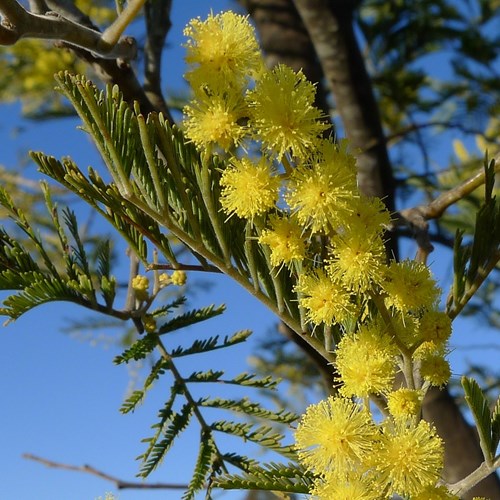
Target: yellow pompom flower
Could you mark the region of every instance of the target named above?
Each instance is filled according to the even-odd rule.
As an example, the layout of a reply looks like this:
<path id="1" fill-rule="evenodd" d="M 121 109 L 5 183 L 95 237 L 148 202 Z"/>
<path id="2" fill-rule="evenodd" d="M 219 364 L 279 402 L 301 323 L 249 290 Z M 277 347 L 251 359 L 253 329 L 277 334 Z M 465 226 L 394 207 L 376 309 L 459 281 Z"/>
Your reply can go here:
<path id="1" fill-rule="evenodd" d="M 388 409 L 392 416 L 396 418 L 406 418 L 406 419 L 417 416 L 419 414 L 422 402 L 422 395 L 421 391 L 404 388 L 402 388 L 388 394 L 387 399 L 387 403 Z"/>
<path id="2" fill-rule="evenodd" d="M 451 376 L 451 371 L 449 363 L 445 358 L 445 353 L 437 352 L 430 352 L 420 356 L 420 373 L 423 379 L 432 385 L 438 387 L 446 386 Z"/>
<path id="3" fill-rule="evenodd" d="M 320 121 L 322 117 L 322 112 L 314 106 L 315 86 L 307 80 L 302 72 L 295 73 L 292 69 L 284 65 L 279 65 L 271 71 L 266 72 L 257 82 L 255 89 L 249 92 L 247 96 L 248 102 L 251 109 L 251 125 L 254 129 L 258 139 L 262 141 L 264 147 L 280 160 L 286 152 L 301 159 L 306 158 L 311 148 L 328 125 Z"/>
<path id="4" fill-rule="evenodd" d="M 432 341 L 439 345 L 440 344 L 445 344 L 449 338 L 452 330 L 450 317 L 446 313 L 434 310 L 428 310 L 421 316 L 419 327 L 419 335 L 423 341 Z"/>
<path id="5" fill-rule="evenodd" d="M 411 260 L 407 260 L 400 262 L 392 262 L 387 270 L 386 279 L 382 285 L 387 294 L 386 302 L 389 307 L 394 307 L 398 310 L 403 312 L 416 311 L 426 308 L 433 308 L 439 297 L 440 291 L 431 275 L 429 268 L 422 263 Z"/>
<path id="6" fill-rule="evenodd" d="M 345 222 L 346 217 L 350 214 L 352 201 L 359 195 L 357 191 L 354 168 L 346 161 L 343 153 L 338 153 L 338 160 L 320 161 L 302 165 L 294 170 L 288 184 L 288 190 L 285 198 L 289 206 L 297 215 L 299 222 L 305 226 L 310 226 L 312 232 L 322 231 L 328 233 Z"/>
<path id="7" fill-rule="evenodd" d="M 303 228 L 292 218 L 285 217 L 271 216 L 269 220 L 272 229 L 264 229 L 261 234 L 258 240 L 259 244 L 269 246 L 271 250 L 270 261 L 273 266 L 278 267 L 283 264 L 287 265 L 291 264 L 294 260 L 300 261 L 305 257 L 306 249 L 305 243 L 302 234 Z"/>
<path id="8" fill-rule="evenodd" d="M 149 314 L 145 314 L 142 319 L 145 331 L 148 333 L 152 333 L 155 332 L 157 324 L 156 325 L 156 320 L 154 316 Z"/>
<path id="9" fill-rule="evenodd" d="M 308 407 L 299 424 L 295 434 L 296 446 L 299 458 L 306 468 L 316 473 L 323 474 L 330 472 L 341 478 L 346 477 L 354 467 L 363 463 L 369 456 L 378 437 L 376 429 L 367 411 L 349 399 L 329 396 L 329 398 Z"/>
<path id="10" fill-rule="evenodd" d="M 308 321 L 316 325 L 323 323 L 330 326 L 334 323 L 341 323 L 350 317 L 354 311 L 354 306 L 351 302 L 350 298 L 350 294 L 341 284 L 333 282 L 322 270 L 319 269 L 310 274 L 305 273 L 300 275 L 298 283 L 293 290 L 299 293 L 299 302 L 301 307 L 305 308 Z"/>
<path id="11" fill-rule="evenodd" d="M 434 428 L 427 422 L 422 420 L 415 426 L 408 426 L 403 422 L 398 422 L 391 427 L 388 423 L 382 427 L 382 433 L 380 442 L 375 444 L 372 455 L 374 468 L 380 480 L 386 485 L 387 493 L 411 497 L 417 494 L 426 486 L 434 486 L 439 479 L 443 467 L 444 453 L 443 441 L 438 437 Z"/>
<path id="12" fill-rule="evenodd" d="M 185 272 L 186 271 L 179 270 L 175 270 L 170 277 L 171 282 L 173 285 L 182 286 L 186 284 L 187 280 L 187 276 Z"/>
<path id="13" fill-rule="evenodd" d="M 327 267 L 327 271 L 332 278 L 341 282 L 349 289 L 355 292 L 365 292 L 373 289 L 374 285 L 381 283 L 383 279 L 386 267 L 385 262 L 386 258 L 384 245 L 380 236 L 371 237 L 363 231 L 354 231 L 348 234 L 338 234 L 332 237 L 331 241 L 333 246 L 332 256 Z"/>
<path id="14" fill-rule="evenodd" d="M 256 215 L 264 213 L 274 207 L 277 200 L 281 183 L 279 177 L 273 174 L 272 166 L 264 156 L 256 164 L 246 157 L 239 160 L 233 160 L 232 165 L 225 169 L 220 180 L 222 188 L 220 202 L 225 212 L 230 215 L 235 214 L 240 218 L 251 219 Z"/>
<path id="15" fill-rule="evenodd" d="M 205 148 L 212 145 L 218 146 L 227 151 L 240 144 L 247 131 L 245 127 L 239 124 L 239 120 L 247 116 L 247 110 L 242 97 L 235 93 L 230 93 L 222 95 L 203 92 L 196 96 L 196 99 L 184 108 L 184 125 L 186 136 L 199 148 Z"/>
<path id="16" fill-rule="evenodd" d="M 376 237 L 381 236 L 386 228 L 388 227 L 391 221 L 391 217 L 389 212 L 380 198 L 372 197 L 368 197 L 361 195 L 351 200 L 350 206 L 351 211 L 345 221 L 347 231 L 359 233 L 364 232 L 367 238 Z"/>
<path id="17" fill-rule="evenodd" d="M 458 496 L 451 494 L 445 486 L 438 486 L 440 487 L 432 486 L 428 486 L 412 497 L 412 500 L 459 500 Z"/>
<path id="18" fill-rule="evenodd" d="M 136 275 L 132 280 L 131 284 L 135 294 L 136 299 L 140 301 L 144 301 L 148 299 L 149 295 L 149 280 L 146 276 L 142 275 Z"/>
<path id="19" fill-rule="evenodd" d="M 313 488 L 310 492 L 312 495 L 322 500 L 380 500 L 380 495 L 374 489 L 368 477 L 351 473 L 345 480 L 340 478 L 335 474 L 329 474 L 327 473 L 316 480 Z"/>
<path id="20" fill-rule="evenodd" d="M 263 69 L 264 65 L 260 49 L 253 28 L 248 21 L 248 17 L 228 11 L 216 15 L 210 14 L 204 22 L 199 18 L 191 20 L 184 31 L 184 35 L 189 38 L 185 46 L 187 50 L 185 59 L 188 65 L 194 66 L 185 77 L 189 80 L 201 81 L 205 75 L 208 82 L 217 74 L 223 82 L 243 82 L 250 77 L 259 74 Z"/>
<path id="21" fill-rule="evenodd" d="M 361 397 L 388 392 L 392 389 L 395 376 L 397 363 L 396 357 L 397 351 L 390 337 L 378 323 L 373 322 L 361 326 L 358 332 L 346 334 L 339 343 L 336 352 L 336 365 L 342 385 L 339 391 L 346 397 L 354 396 Z"/>

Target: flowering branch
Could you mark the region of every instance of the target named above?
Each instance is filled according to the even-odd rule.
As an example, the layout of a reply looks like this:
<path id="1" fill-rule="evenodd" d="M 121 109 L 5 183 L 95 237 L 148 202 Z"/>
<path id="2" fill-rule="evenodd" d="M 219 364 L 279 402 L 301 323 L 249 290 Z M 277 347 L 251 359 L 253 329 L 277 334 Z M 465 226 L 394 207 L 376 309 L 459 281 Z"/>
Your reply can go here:
<path id="1" fill-rule="evenodd" d="M 500 468 L 500 456 L 498 456 L 492 463 L 488 465 L 485 461 L 475 470 L 465 478 L 453 484 L 447 486 L 451 493 L 459 496 L 468 491 L 477 484 L 491 474 L 495 472 L 496 469 Z"/>

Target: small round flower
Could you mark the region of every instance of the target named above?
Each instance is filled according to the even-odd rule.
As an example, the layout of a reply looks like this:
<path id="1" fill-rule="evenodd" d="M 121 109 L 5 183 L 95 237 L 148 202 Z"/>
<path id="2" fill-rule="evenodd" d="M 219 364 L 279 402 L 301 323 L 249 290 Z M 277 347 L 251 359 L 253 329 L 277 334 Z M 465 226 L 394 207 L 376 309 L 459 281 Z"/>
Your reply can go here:
<path id="1" fill-rule="evenodd" d="M 232 165 L 225 169 L 220 180 L 222 188 L 220 202 L 225 212 L 230 215 L 235 214 L 240 218 L 251 219 L 256 215 L 262 214 L 274 207 L 277 200 L 281 181 L 273 172 L 272 166 L 265 157 L 261 157 L 257 164 L 246 158 L 232 160 Z"/>
<path id="2" fill-rule="evenodd" d="M 191 78 L 199 80 L 205 75 L 209 78 L 216 74 L 223 81 L 242 81 L 261 72 L 264 66 L 259 46 L 253 28 L 248 21 L 247 17 L 229 11 L 216 15 L 210 14 L 204 22 L 199 18 L 191 20 L 183 32 L 189 39 L 185 45 L 187 52 L 185 60 L 192 68 L 186 76 L 188 80 Z"/>
<path id="3" fill-rule="evenodd" d="M 434 386 L 439 387 L 445 386 L 448 382 L 451 376 L 451 371 L 449 363 L 445 358 L 445 353 L 434 352 L 436 353 L 430 353 L 421 357 L 420 372 L 422 378 Z"/>
<path id="4" fill-rule="evenodd" d="M 378 236 L 369 238 L 367 234 L 360 231 L 355 231 L 348 234 L 338 234 L 332 237 L 331 241 L 333 246 L 332 256 L 327 267 L 327 271 L 332 278 L 341 282 L 349 289 L 355 292 L 365 292 L 373 289 L 374 285 L 381 283 L 386 269 L 385 262 L 386 258 L 385 250 L 382 239 Z"/>
<path id="5" fill-rule="evenodd" d="M 187 280 L 187 276 L 185 272 L 181 270 L 175 270 L 170 277 L 172 285 L 182 286 L 186 284 Z"/>
<path id="6" fill-rule="evenodd" d="M 439 345 L 440 344 L 445 344 L 449 338 L 452 330 L 450 317 L 446 313 L 434 310 L 429 310 L 424 313 L 420 319 L 419 332 L 420 337 L 425 341 L 432 341 Z"/>
<path id="7" fill-rule="evenodd" d="M 248 130 L 238 122 L 247 115 L 247 110 L 241 97 L 232 93 L 224 95 L 203 93 L 188 105 L 184 107 L 184 124 L 186 136 L 200 149 L 206 148 L 212 145 L 218 146 L 226 151 L 240 144 Z"/>
<path id="8" fill-rule="evenodd" d="M 166 273 L 161 273 L 158 278 L 160 288 L 163 288 L 171 284 L 171 280 L 170 276 Z"/>
<path id="9" fill-rule="evenodd" d="M 412 496 L 412 500 L 459 500 L 459 497 L 451 494 L 445 486 L 427 486 L 416 495 Z"/>
<path id="10" fill-rule="evenodd" d="M 394 307 L 398 310 L 403 312 L 416 311 L 426 308 L 433 308 L 439 297 L 440 291 L 431 275 L 429 268 L 422 263 L 410 260 L 406 260 L 401 262 L 392 262 L 387 270 L 386 279 L 382 285 L 388 296 L 386 300 L 387 305 Z"/>
<path id="11" fill-rule="evenodd" d="M 378 492 L 374 490 L 373 486 L 367 476 L 351 474 L 345 479 L 341 479 L 335 474 L 324 474 L 315 481 L 314 487 L 310 493 L 319 499 L 326 500 L 332 499 L 337 500 L 380 500 L 380 496 Z"/>
<path id="12" fill-rule="evenodd" d="M 387 404 L 389 411 L 394 418 L 409 418 L 417 416 L 419 414 L 422 402 L 422 392 L 405 388 L 402 388 L 388 394 L 387 399 Z"/>
<path id="13" fill-rule="evenodd" d="M 442 440 L 438 437 L 434 428 L 427 422 L 422 420 L 415 426 L 408 426 L 402 421 L 395 423 L 392 427 L 388 424 L 383 426 L 380 442 L 375 445 L 372 455 L 375 470 L 379 477 L 386 485 L 388 493 L 411 497 L 417 494 L 426 486 L 434 486 L 440 477 L 443 466 L 444 454 L 444 448 Z"/>
<path id="14" fill-rule="evenodd" d="M 396 372 L 397 361 L 396 357 L 397 351 L 390 337 L 378 323 L 373 322 L 361 326 L 358 332 L 346 334 L 339 343 L 336 352 L 336 367 L 339 373 L 339 378 L 342 382 L 340 392 L 345 396 L 367 397 L 372 394 L 388 393 L 392 388 Z"/>
<path id="15" fill-rule="evenodd" d="M 367 238 L 378 237 L 382 237 L 385 230 L 389 225 L 391 221 L 391 217 L 389 212 L 380 198 L 363 196 L 361 195 L 351 200 L 350 206 L 351 211 L 345 221 L 347 231 L 354 232 L 363 232 Z"/>
<path id="16" fill-rule="evenodd" d="M 288 184 L 288 191 L 285 198 L 291 210 L 296 212 L 299 222 L 305 226 L 309 226 L 312 232 L 322 231 L 328 233 L 343 223 L 350 213 L 353 200 L 359 195 L 356 185 L 355 174 L 355 169 L 345 161 L 344 155 L 340 153 L 338 161 L 334 159 L 315 161 L 311 164 L 304 164 L 294 170 Z"/>
<path id="17" fill-rule="evenodd" d="M 156 321 L 153 315 L 147 314 L 145 315 L 144 315 L 142 319 L 145 331 L 148 333 L 153 333 L 156 329 Z"/>
<path id="18" fill-rule="evenodd" d="M 270 221 L 271 229 L 264 229 L 261 234 L 258 240 L 259 244 L 269 246 L 271 250 L 270 261 L 273 266 L 278 267 L 283 264 L 287 265 L 292 263 L 294 260 L 301 261 L 305 256 L 306 249 L 304 240 L 302 236 L 302 227 L 292 218 L 271 216 Z"/>
<path id="19" fill-rule="evenodd" d="M 262 141 L 263 145 L 280 160 L 286 152 L 293 156 L 304 159 L 311 148 L 328 125 L 320 121 L 323 115 L 321 111 L 314 106 L 314 102 L 316 90 L 313 84 L 306 80 L 304 75 L 300 70 L 297 74 L 290 68 L 284 65 L 278 65 L 271 71 L 266 72 L 257 82 L 255 89 L 249 92 L 247 100 L 251 109 L 251 125 L 255 132 L 257 138 Z"/>
<path id="20" fill-rule="evenodd" d="M 350 317 L 354 311 L 354 306 L 351 302 L 350 293 L 341 285 L 332 281 L 322 270 L 319 269 L 310 274 L 303 273 L 299 276 L 299 280 L 293 291 L 300 293 L 299 300 L 300 305 L 305 308 L 308 321 L 316 325 L 323 323 L 330 326 L 334 323 L 341 323 Z"/>
<path id="21" fill-rule="evenodd" d="M 346 477 L 356 464 L 362 464 L 370 454 L 374 444 L 378 438 L 376 429 L 367 411 L 349 399 L 331 397 L 308 407 L 299 424 L 295 434 L 296 446 L 299 458 L 306 468 L 317 473 L 324 474 L 330 471 L 340 477 Z"/>
<path id="22" fill-rule="evenodd" d="M 144 301 L 148 299 L 149 295 L 149 280 L 146 276 L 140 275 L 136 275 L 132 280 L 132 289 L 134 290 L 136 299 L 140 301 Z"/>

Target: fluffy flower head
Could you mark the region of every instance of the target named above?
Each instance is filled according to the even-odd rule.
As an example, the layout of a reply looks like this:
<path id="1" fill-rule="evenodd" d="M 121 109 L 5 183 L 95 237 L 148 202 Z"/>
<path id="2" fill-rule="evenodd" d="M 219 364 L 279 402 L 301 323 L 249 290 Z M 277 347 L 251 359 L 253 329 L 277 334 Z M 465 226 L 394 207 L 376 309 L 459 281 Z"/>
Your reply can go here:
<path id="1" fill-rule="evenodd" d="M 402 388 L 388 394 L 388 409 L 392 416 L 396 418 L 410 418 L 418 415 L 421 407 L 422 399 L 422 392 L 405 388 Z"/>
<path id="2" fill-rule="evenodd" d="M 186 62 L 195 67 L 185 76 L 189 80 L 201 81 L 205 75 L 208 82 L 217 74 L 222 81 L 241 81 L 260 72 L 263 67 L 263 63 L 258 43 L 255 36 L 254 30 L 246 17 L 228 11 L 216 15 L 210 14 L 204 22 L 199 18 L 192 20 L 184 30 L 184 35 L 190 37 L 185 46 L 187 50 Z"/>
<path id="3" fill-rule="evenodd" d="M 301 306 L 305 308 L 308 320 L 316 325 L 323 323 L 330 325 L 334 323 L 340 323 L 347 319 L 353 311 L 353 305 L 350 301 L 350 294 L 342 285 L 335 283 L 321 270 L 318 270 L 310 274 L 301 274 L 297 285 L 294 290 L 300 293 L 299 302 Z"/>
<path id="4" fill-rule="evenodd" d="M 357 333 L 346 334 L 339 343 L 337 350 L 336 366 L 343 384 L 339 391 L 345 396 L 367 397 L 371 394 L 387 393 L 392 387 L 396 371 L 396 349 L 387 333 L 375 322 L 361 327 Z"/>
<path id="5" fill-rule="evenodd" d="M 302 233 L 302 227 L 292 218 L 272 216 L 270 218 L 271 229 L 264 229 L 259 239 L 259 243 L 270 247 L 271 251 L 270 261 L 273 266 L 278 267 L 283 264 L 290 265 L 294 259 L 300 261 L 305 257 L 306 249 Z"/>
<path id="6" fill-rule="evenodd" d="M 407 426 L 402 423 L 397 423 L 391 428 L 387 425 L 383 427 L 383 432 L 381 440 L 376 446 L 373 454 L 374 466 L 381 480 L 386 483 L 389 492 L 410 497 L 419 493 L 424 487 L 435 485 L 439 478 L 443 466 L 444 452 L 443 442 L 437 435 L 434 428 L 427 422 L 422 420 L 415 426 Z"/>
<path id="7" fill-rule="evenodd" d="M 263 145 L 280 160 L 287 151 L 294 157 L 305 158 L 309 150 L 320 135 L 328 126 L 320 121 L 323 113 L 313 105 L 316 91 L 314 85 L 307 80 L 302 72 L 295 73 L 290 67 L 279 65 L 272 70 L 266 73 L 259 79 L 254 90 L 248 93 L 248 100 L 251 110 L 251 122 L 256 132 L 257 138 L 262 141 Z"/>
<path id="8" fill-rule="evenodd" d="M 330 397 L 316 404 L 308 407 L 299 424 L 295 434 L 296 446 L 299 450 L 299 460 L 310 470 L 323 474 L 330 471 L 339 477 L 346 477 L 352 467 L 363 462 L 369 454 L 377 437 L 376 429 L 370 418 L 369 414 L 361 407 L 349 399 Z"/>
<path id="9" fill-rule="evenodd" d="M 240 160 L 233 160 L 233 163 L 223 173 L 220 182 L 222 189 L 220 201 L 224 211 L 230 215 L 234 213 L 241 218 L 250 219 L 256 215 L 261 214 L 266 212 L 274 206 L 278 198 L 278 192 L 280 185 L 280 180 L 278 176 L 273 176 L 272 168 L 266 158 L 262 157 L 256 165 L 246 157 Z"/>

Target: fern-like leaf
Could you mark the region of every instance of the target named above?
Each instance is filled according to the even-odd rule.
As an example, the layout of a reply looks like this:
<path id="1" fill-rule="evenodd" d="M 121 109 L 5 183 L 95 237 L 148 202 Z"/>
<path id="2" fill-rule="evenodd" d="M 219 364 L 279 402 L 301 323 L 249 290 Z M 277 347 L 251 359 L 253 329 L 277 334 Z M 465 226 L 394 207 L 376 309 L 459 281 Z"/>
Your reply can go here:
<path id="1" fill-rule="evenodd" d="M 495 450 L 492 450 L 492 427 L 491 429 L 492 418 L 488 403 L 476 381 L 472 378 L 462 377 L 461 381 L 465 394 L 465 399 L 473 415 L 477 430 L 479 435 L 481 448 L 486 461 L 490 461 L 494 454 Z"/>
<path id="2" fill-rule="evenodd" d="M 226 489 L 261 490 L 302 494 L 307 494 L 313 488 L 314 477 L 299 466 L 292 463 L 286 465 L 273 463 L 269 463 L 262 466 L 253 466 L 250 472 L 246 472 L 241 474 L 224 474 L 214 480 L 214 485 L 219 488 Z"/>
<path id="3" fill-rule="evenodd" d="M 157 345 L 158 341 L 156 335 L 152 334 L 148 334 L 143 337 L 137 340 L 132 346 L 125 350 L 122 354 L 115 357 L 114 362 L 116 364 L 128 363 L 129 361 L 143 359 L 155 349 Z"/>
<path id="4" fill-rule="evenodd" d="M 194 341 L 190 347 L 184 347 L 180 346 L 174 349 L 170 353 L 171 357 L 176 358 L 189 355 L 213 351 L 241 343 L 245 341 L 251 334 L 251 330 L 243 330 L 245 331 L 240 331 L 229 337 L 225 336 L 223 340 L 219 343 L 219 337 L 217 336 L 206 339 Z"/>
<path id="5" fill-rule="evenodd" d="M 223 313 L 225 309 L 225 304 L 218 307 L 212 305 L 199 309 L 192 310 L 184 314 L 177 316 L 171 320 L 162 324 L 158 330 L 158 334 L 163 334 L 183 328 L 206 320 L 217 316 Z"/>
<path id="6" fill-rule="evenodd" d="M 137 458 L 142 460 L 141 468 L 138 477 L 146 478 L 161 462 L 177 437 L 186 429 L 193 412 L 192 404 L 186 403 L 179 413 L 174 413 L 169 425 L 167 427 L 164 432 L 164 437 L 161 441 L 157 442 L 153 445 L 149 454 L 140 456 Z"/>

